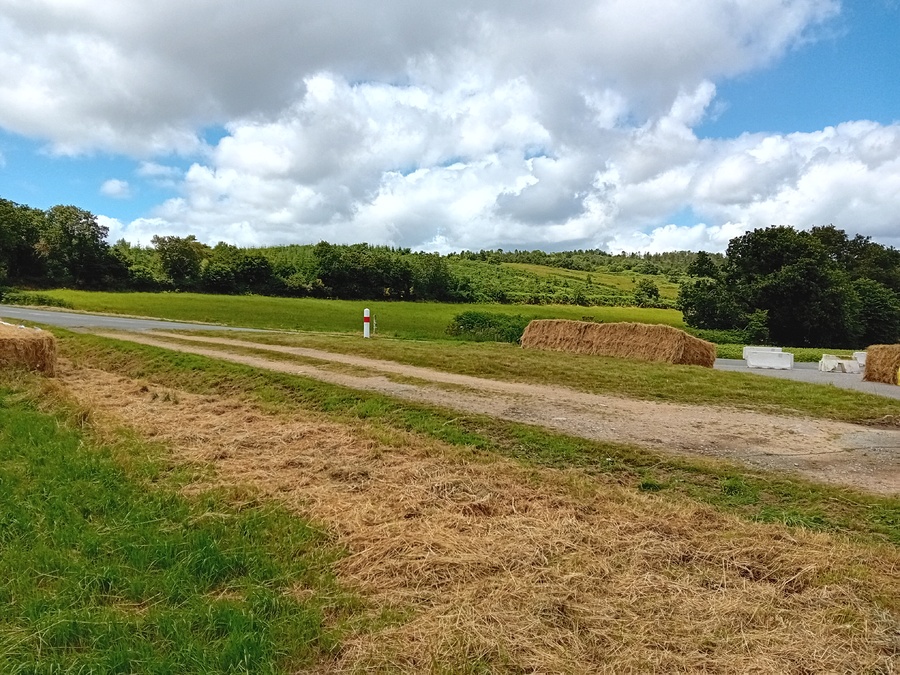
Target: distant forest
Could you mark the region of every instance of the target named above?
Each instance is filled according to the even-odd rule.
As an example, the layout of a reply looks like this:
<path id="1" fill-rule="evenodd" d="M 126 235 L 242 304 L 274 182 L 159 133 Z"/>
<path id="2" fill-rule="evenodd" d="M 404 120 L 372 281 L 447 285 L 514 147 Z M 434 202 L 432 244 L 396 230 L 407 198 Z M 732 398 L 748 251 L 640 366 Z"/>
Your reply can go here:
<path id="1" fill-rule="evenodd" d="M 732 240 L 725 255 L 684 251 L 656 254 L 612 254 L 598 249 L 557 252 L 487 250 L 442 255 L 386 246 L 319 244 L 242 248 L 220 242 L 211 247 L 192 236 L 153 236 L 150 246 L 134 246 L 123 240 L 108 244 L 108 232 L 91 213 L 74 206 L 55 206 L 45 211 L 0 198 L 0 301 L 13 302 L 26 290 L 65 287 L 113 291 L 186 291 L 348 299 L 613 306 L 674 307 L 682 311 L 688 327 L 722 333 L 723 341 L 852 347 L 900 341 L 900 251 L 830 226 L 799 230 L 783 225 L 754 230 Z"/>
<path id="2" fill-rule="evenodd" d="M 542 251 L 469 251 L 445 256 L 399 248 L 364 244 L 342 245 L 326 243 L 249 248 L 241 248 L 221 242 L 211 247 L 192 236 L 153 236 L 150 246 L 134 246 L 123 240 L 111 245 L 107 242 L 108 230 L 89 212 L 74 206 L 56 206 L 44 211 L 0 199 L 0 286 L 35 290 L 58 287 L 114 291 L 192 291 L 225 294 L 251 293 L 277 296 L 380 300 L 424 300 L 469 303 L 490 303 L 673 306 L 674 298 L 660 297 L 659 283 L 678 283 L 697 254 L 689 252 L 614 255 L 598 250 L 546 253 Z M 541 265 L 574 272 L 631 274 L 631 284 L 609 284 L 588 274 L 562 276 L 531 271 L 527 265 Z"/>

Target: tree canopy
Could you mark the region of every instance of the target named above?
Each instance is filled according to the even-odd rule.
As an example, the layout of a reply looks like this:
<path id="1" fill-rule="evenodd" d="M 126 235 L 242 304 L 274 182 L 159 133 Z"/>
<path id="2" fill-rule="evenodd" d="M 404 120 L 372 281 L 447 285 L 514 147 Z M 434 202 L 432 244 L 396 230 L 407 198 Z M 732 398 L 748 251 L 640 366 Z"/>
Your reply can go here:
<path id="1" fill-rule="evenodd" d="M 754 312 L 765 312 L 765 327 L 772 342 L 791 346 L 811 346 L 856 347 L 878 342 L 896 342 L 900 337 L 900 299 L 894 284 L 900 274 L 900 253 L 858 235 L 853 238 L 833 226 L 813 228 L 809 231 L 799 231 L 785 225 L 753 230 L 729 242 L 722 271 L 711 270 L 699 256 L 689 270 L 693 277 L 681 285 L 678 303 L 688 325 L 699 328 L 746 329 Z"/>

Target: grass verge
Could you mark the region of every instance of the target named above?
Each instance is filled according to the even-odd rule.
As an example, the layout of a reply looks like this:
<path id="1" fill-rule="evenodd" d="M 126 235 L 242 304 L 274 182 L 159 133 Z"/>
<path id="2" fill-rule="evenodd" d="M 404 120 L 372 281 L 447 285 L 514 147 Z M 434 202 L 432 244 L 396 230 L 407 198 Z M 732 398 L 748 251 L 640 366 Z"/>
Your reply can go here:
<path id="1" fill-rule="evenodd" d="M 846 533 L 866 539 L 900 543 L 900 501 L 752 471 L 722 463 L 669 457 L 629 446 L 578 439 L 532 427 L 483 416 L 459 414 L 432 407 L 405 403 L 380 395 L 350 390 L 304 378 L 259 370 L 213 359 L 97 337 L 60 332 L 62 352 L 79 363 L 157 382 L 162 385 L 203 394 L 235 396 L 284 413 L 299 408 L 320 411 L 340 420 L 417 433 L 463 448 L 474 457 L 484 453 L 496 453 L 536 465 L 580 468 L 601 480 L 631 486 L 639 490 L 698 500 L 755 521 L 776 522 L 817 530 Z"/>
<path id="2" fill-rule="evenodd" d="M 13 382 L 7 374 L 0 383 L 0 673 L 113 672 L 169 673 L 218 672 L 268 673 L 294 671 L 329 658 L 336 652 L 357 602 L 337 586 L 330 568 L 339 555 L 323 531 L 275 506 L 257 503 L 247 494 L 237 506 L 234 495 L 211 493 L 187 497 L 177 491 L 186 478 L 156 459 L 158 450 L 123 432 L 110 443 L 101 443 L 82 427 L 86 414 L 70 411 L 43 412 L 18 392 L 28 380 Z"/>

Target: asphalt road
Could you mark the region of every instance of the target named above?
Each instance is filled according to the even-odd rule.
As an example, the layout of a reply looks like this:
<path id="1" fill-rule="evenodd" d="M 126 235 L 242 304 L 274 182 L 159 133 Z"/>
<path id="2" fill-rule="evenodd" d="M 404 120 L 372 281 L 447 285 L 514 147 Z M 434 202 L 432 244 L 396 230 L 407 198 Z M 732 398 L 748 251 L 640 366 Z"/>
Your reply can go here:
<path id="1" fill-rule="evenodd" d="M 202 330 L 251 331 L 257 329 L 251 329 L 208 324 L 170 321 L 39 309 L 0 305 L 0 319 L 11 323 L 24 322 L 58 326 L 66 328 L 117 330 L 140 332 L 154 330 Z M 792 370 L 748 369 L 744 360 L 726 359 L 716 359 L 715 369 L 750 373 L 748 374 L 821 384 L 831 384 L 838 387 L 856 390 L 900 400 L 900 387 L 891 385 L 862 381 L 862 375 L 819 372 L 815 363 L 797 363 Z"/>
<path id="2" fill-rule="evenodd" d="M 0 320 L 5 320 L 9 323 L 28 322 L 70 328 L 96 328 L 108 330 L 140 331 L 157 330 L 196 330 L 253 331 L 258 329 L 239 328 L 210 324 L 168 321 L 167 320 L 135 318 L 119 316 L 27 308 L 4 305 L 0 305 Z"/>

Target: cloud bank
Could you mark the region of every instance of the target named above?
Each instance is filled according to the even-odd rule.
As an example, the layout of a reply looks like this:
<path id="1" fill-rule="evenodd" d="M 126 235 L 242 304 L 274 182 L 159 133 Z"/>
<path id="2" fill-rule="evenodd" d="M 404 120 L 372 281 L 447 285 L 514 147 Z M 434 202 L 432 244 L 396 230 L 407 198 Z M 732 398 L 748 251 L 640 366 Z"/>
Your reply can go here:
<path id="1" fill-rule="evenodd" d="M 114 235 L 147 242 L 152 234 L 194 233 L 205 242 L 224 240 L 244 245 L 318 241 L 382 243 L 445 251 L 467 248 L 608 248 L 614 250 L 720 249 L 745 229 L 777 223 L 834 224 L 897 244 L 894 211 L 900 192 L 900 127 L 855 120 L 814 133 L 701 139 L 693 131 L 715 103 L 716 82 L 776 63 L 789 49 L 800 48 L 841 9 L 835 0 L 617 0 L 409 2 L 261 0 L 251 5 L 198 0 L 145 3 L 128 0 L 7 0 L 0 9 L 0 127 L 46 141 L 52 154 L 77 156 L 103 151 L 135 158 L 136 170 L 103 185 L 106 192 L 120 197 L 144 181 L 176 191 L 144 218 L 128 223 L 105 219 Z M 694 222 L 671 222 L 675 213 L 691 213 Z"/>

